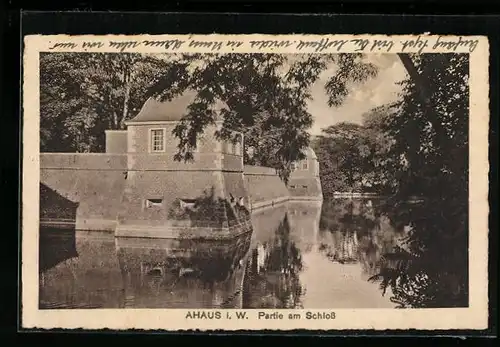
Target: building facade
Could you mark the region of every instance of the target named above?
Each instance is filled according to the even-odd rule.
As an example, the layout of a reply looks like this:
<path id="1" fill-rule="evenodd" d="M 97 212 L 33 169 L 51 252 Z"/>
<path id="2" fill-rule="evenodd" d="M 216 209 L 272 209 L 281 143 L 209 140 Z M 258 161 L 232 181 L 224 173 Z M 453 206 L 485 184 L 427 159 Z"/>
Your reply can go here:
<path id="1" fill-rule="evenodd" d="M 197 142 L 192 161 L 175 161 L 173 155 L 177 152 L 178 139 L 172 134 L 195 97 L 195 92 L 187 92 L 170 101 L 160 102 L 153 98 L 148 99 L 136 117 L 126 123 L 127 129 L 118 131 L 106 131 L 106 154 L 77 154 L 41 153 L 41 187 L 59 197 L 51 200 L 41 198 L 41 223 L 54 225 L 61 221 L 56 212 L 62 209 L 53 207 L 54 202 L 68 201 L 68 206 L 74 206 L 75 226 L 80 229 L 98 229 L 101 220 L 106 222 L 102 229 L 115 231 L 116 236 L 165 237 L 229 237 L 242 231 L 250 222 L 250 212 L 256 209 L 276 205 L 292 198 L 322 200 L 317 158 L 311 149 L 307 150 L 305 160 L 299 163 L 296 170 L 292 173 L 288 187 L 279 179 L 274 169 L 243 165 L 244 136 L 234 131 L 236 142 L 219 141 L 213 133 L 222 127 L 222 121 L 218 120 L 207 128 Z M 225 105 L 221 102 L 216 102 L 215 113 Z M 66 216 L 62 224 L 71 223 Z"/>

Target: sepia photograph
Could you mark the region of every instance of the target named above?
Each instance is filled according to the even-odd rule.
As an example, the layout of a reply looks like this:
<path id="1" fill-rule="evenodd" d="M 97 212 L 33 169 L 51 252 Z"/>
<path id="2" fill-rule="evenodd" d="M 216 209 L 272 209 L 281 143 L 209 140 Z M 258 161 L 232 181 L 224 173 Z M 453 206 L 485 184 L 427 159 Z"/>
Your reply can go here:
<path id="1" fill-rule="evenodd" d="M 259 319 L 269 319 L 270 310 L 309 310 L 307 318 L 336 319 L 337 309 L 384 309 L 378 312 L 406 309 L 470 308 L 470 124 L 471 53 L 410 52 L 266 53 L 203 52 L 77 51 L 66 45 L 63 51 L 42 50 L 38 56 L 39 125 L 38 129 L 39 191 L 37 243 L 37 311 L 87 310 L 99 318 L 99 309 L 184 309 L 183 319 L 216 318 L 232 310 L 256 310 Z"/>

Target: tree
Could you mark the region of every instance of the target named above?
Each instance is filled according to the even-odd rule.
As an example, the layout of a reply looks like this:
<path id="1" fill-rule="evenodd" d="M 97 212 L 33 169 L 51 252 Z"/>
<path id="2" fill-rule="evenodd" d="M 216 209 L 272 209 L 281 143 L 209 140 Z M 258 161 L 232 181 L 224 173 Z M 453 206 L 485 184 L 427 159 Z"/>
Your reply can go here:
<path id="1" fill-rule="evenodd" d="M 392 114 L 392 105 L 382 105 L 364 114 L 362 123 L 365 130 L 365 135 L 369 143 L 372 144 L 372 154 L 370 158 L 371 162 L 365 174 L 365 179 L 369 181 L 376 192 L 383 195 L 394 193 L 394 188 L 397 183 L 394 173 L 397 169 L 399 164 L 399 159 L 391 156 L 391 149 L 395 144 L 395 140 L 389 133 L 385 131 L 385 127 L 388 123 Z"/>
<path id="2" fill-rule="evenodd" d="M 336 191 L 364 191 L 377 189 L 382 183 L 381 178 L 378 174 L 377 168 L 381 165 L 383 154 L 387 146 L 386 139 L 380 132 L 373 128 L 353 123 L 343 122 L 323 129 L 323 135 L 319 137 L 315 144 L 315 150 L 321 164 L 320 173 L 324 194 L 329 195 Z"/>
<path id="3" fill-rule="evenodd" d="M 176 75 L 182 76 L 183 65 L 176 56 L 168 60 L 164 58 L 139 54 L 125 53 L 43 53 L 40 58 L 40 86 L 41 142 L 42 151 L 69 151 L 86 152 L 104 149 L 104 129 L 123 129 L 125 121 L 133 117 L 140 109 L 147 98 L 148 88 L 162 77 Z M 172 81 L 171 87 L 177 85 Z"/>
<path id="4" fill-rule="evenodd" d="M 101 151 L 104 147 L 104 129 L 123 129 L 125 121 L 135 115 L 148 97 L 152 96 L 164 100 L 169 100 L 187 89 L 194 89 L 198 96 L 188 108 L 188 112 L 173 133 L 179 140 L 177 160 L 191 160 L 199 135 L 219 116 L 223 121 L 223 128 L 216 134 L 220 139 L 233 140 L 234 130 L 243 132 L 246 137 L 244 155 L 248 163 L 275 167 L 285 181 L 290 174 L 291 163 L 304 157 L 302 151 L 309 143 L 308 129 L 312 123 L 312 118 L 307 109 L 307 101 L 311 98 L 310 87 L 331 63 L 338 67 L 325 84 L 331 105 L 340 105 L 353 85 L 365 81 L 377 73 L 375 66 L 364 61 L 361 55 L 351 54 L 318 55 L 312 54 L 193 54 L 149 55 L 122 53 L 47 53 L 41 55 L 41 146 L 43 151 Z M 219 114 L 215 114 L 212 106 L 218 98 L 227 105 Z"/>
<path id="5" fill-rule="evenodd" d="M 468 56 L 464 54 L 426 54 L 407 57 L 415 68 L 408 79 L 402 83 L 403 91 L 401 101 L 391 105 L 391 115 L 384 120 L 381 128 L 393 139 L 394 143 L 388 155 L 391 159 L 387 171 L 393 173 L 393 199 L 389 202 L 393 221 L 398 228 L 407 227 L 407 237 L 396 251 L 385 255 L 385 264 L 380 273 L 372 279 L 381 281 L 382 289 L 390 287 L 395 296 L 391 299 L 402 307 L 432 307 L 467 306 L 468 300 L 468 250 L 468 114 L 469 110 L 468 65 Z M 419 203 L 408 202 L 408 198 L 415 195 L 423 197 Z"/>
<path id="6" fill-rule="evenodd" d="M 187 54 L 159 56 L 123 53 L 47 53 L 41 55 L 41 146 L 43 151 L 72 151 L 85 152 L 102 150 L 104 146 L 104 129 L 123 129 L 125 121 L 135 115 L 148 97 L 152 96 L 164 100 L 169 100 L 187 89 L 194 89 L 197 94 L 195 101 L 188 107 L 188 112 L 175 129 L 174 134 L 179 140 L 177 160 L 193 160 L 192 152 L 196 147 L 198 137 L 217 117 L 223 120 L 223 128 L 216 134 L 220 139 L 234 140 L 234 130 L 244 132 L 245 138 L 244 158 L 250 163 L 275 167 L 285 182 L 291 171 L 291 163 L 304 157 L 302 151 L 309 143 L 308 129 L 312 123 L 312 117 L 307 110 L 307 101 L 311 98 L 310 87 L 330 64 L 338 66 L 325 85 L 331 106 L 341 104 L 353 84 L 360 83 L 375 75 L 377 71 L 373 65 L 362 60 L 362 55 L 345 54 L 325 55 L 305 54 L 301 55 L 267 54 Z M 219 114 L 215 114 L 213 107 L 216 100 L 222 100 L 227 106 Z"/>
<path id="7" fill-rule="evenodd" d="M 345 98 L 353 83 L 359 83 L 375 75 L 376 71 L 374 66 L 361 60 L 361 55 L 342 54 L 323 56 L 310 54 L 296 55 L 268 54 L 206 54 L 191 56 L 193 67 L 188 87 L 198 92 L 195 101 L 189 106 L 187 114 L 173 132 L 179 139 L 178 152 L 176 156 L 177 160 L 193 160 L 192 152 L 196 148 L 198 136 L 220 116 L 223 121 L 223 128 L 215 134 L 221 139 L 234 140 L 232 131 L 236 130 L 245 133 L 245 158 L 255 164 L 275 167 L 281 176 L 286 182 L 291 170 L 291 163 L 304 158 L 302 151 L 309 143 L 308 129 L 312 124 L 312 118 L 307 109 L 307 101 L 311 98 L 310 87 L 331 62 L 337 65 L 338 69 L 329 79 L 325 87 L 330 95 L 329 101 L 333 105 L 339 105 Z M 214 113 L 213 106 L 216 100 L 223 101 L 227 106 L 218 114 Z M 159 89 L 155 92 L 161 99 L 163 90 Z"/>

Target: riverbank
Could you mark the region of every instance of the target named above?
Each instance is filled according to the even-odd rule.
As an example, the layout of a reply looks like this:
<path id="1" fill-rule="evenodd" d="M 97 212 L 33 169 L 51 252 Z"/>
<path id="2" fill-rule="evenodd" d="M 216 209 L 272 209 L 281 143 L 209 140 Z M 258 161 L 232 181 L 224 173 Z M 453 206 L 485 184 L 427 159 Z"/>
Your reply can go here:
<path id="1" fill-rule="evenodd" d="M 374 193 L 363 193 L 343 192 L 336 192 L 325 196 L 325 198 L 332 199 L 358 199 L 356 198 L 365 199 L 389 199 L 392 197 L 389 195 L 385 195 Z M 421 197 L 413 196 L 407 199 L 405 203 L 413 204 L 425 202 L 425 198 Z"/>
<path id="2" fill-rule="evenodd" d="M 352 192 L 335 192 L 330 195 L 330 196 L 334 198 L 340 197 L 344 198 L 382 198 L 385 197 L 376 193 L 372 193 Z"/>

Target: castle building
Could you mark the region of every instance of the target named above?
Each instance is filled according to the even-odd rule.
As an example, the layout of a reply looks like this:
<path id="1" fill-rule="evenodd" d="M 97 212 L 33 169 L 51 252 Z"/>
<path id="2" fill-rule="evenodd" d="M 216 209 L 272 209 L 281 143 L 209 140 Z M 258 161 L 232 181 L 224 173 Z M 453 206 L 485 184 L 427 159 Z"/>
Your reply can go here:
<path id="1" fill-rule="evenodd" d="M 92 154 L 60 153 L 41 153 L 40 167 L 41 173 L 41 190 L 40 221 L 42 225 L 74 225 L 77 229 L 96 230 L 113 230 L 116 236 L 128 237 L 193 237 L 216 238 L 230 236 L 243 231 L 242 227 L 250 224 L 250 212 L 255 210 L 287 201 L 291 198 L 299 199 L 322 200 L 317 158 L 311 149 L 307 149 L 306 159 L 298 163 L 296 170 L 292 173 L 287 187 L 272 168 L 245 166 L 243 161 L 244 135 L 234 131 L 236 142 L 219 141 L 213 133 L 222 127 L 222 121 L 217 118 L 214 125 L 209 125 L 197 142 L 192 161 L 175 161 L 174 156 L 177 151 L 178 140 L 173 134 L 174 129 L 185 115 L 187 108 L 195 99 L 195 92 L 188 91 L 169 101 L 161 102 L 153 98 L 148 99 L 136 117 L 125 123 L 128 129 L 117 131 L 106 130 L 106 153 Z M 217 114 L 225 105 L 221 102 L 216 102 L 213 111 Z M 47 191 L 58 198 L 43 197 Z M 67 201 L 65 208 L 60 208 L 61 201 Z M 66 210 L 64 216 L 60 215 L 61 210 Z M 75 208 L 74 213 L 66 211 Z"/>
<path id="2" fill-rule="evenodd" d="M 202 222 L 213 222 L 214 227 L 228 227 L 236 212 L 231 210 L 237 202 L 242 207 L 248 206 L 248 195 L 244 182 L 243 174 L 242 135 L 238 133 L 240 140 L 232 146 L 217 140 L 213 133 L 223 125 L 217 120 L 215 125 L 209 126 L 199 140 L 191 162 L 176 161 L 173 156 L 177 151 L 177 141 L 172 132 L 184 115 L 188 105 L 194 100 L 196 93 L 188 92 L 169 102 L 160 102 L 152 98 L 147 101 L 136 117 L 126 123 L 128 129 L 123 133 L 108 141 L 109 149 L 117 149 L 116 140 L 123 145 L 126 141 L 127 165 L 127 177 L 117 224 L 116 234 L 123 236 L 140 233 L 154 233 L 155 228 L 159 228 L 161 233 L 171 222 L 173 209 L 193 205 L 197 200 L 210 198 L 213 209 L 211 218 Z M 224 106 L 221 102 L 215 104 L 215 113 Z M 127 140 L 119 139 L 126 136 Z"/>

